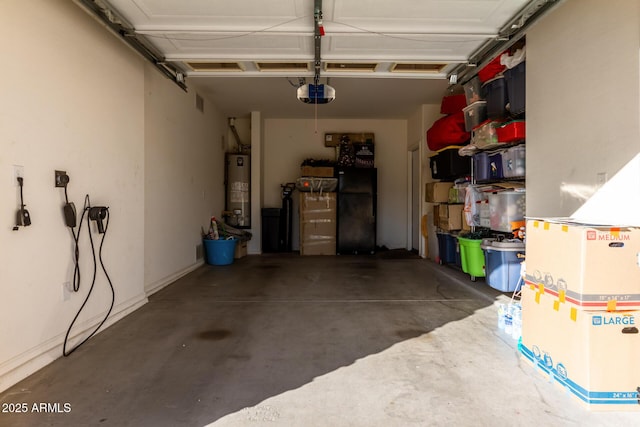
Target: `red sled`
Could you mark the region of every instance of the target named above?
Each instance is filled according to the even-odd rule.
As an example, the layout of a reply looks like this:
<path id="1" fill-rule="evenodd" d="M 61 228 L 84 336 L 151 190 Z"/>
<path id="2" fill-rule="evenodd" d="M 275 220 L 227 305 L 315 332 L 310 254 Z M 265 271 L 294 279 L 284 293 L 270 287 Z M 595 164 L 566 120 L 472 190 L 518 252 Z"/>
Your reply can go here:
<path id="1" fill-rule="evenodd" d="M 457 95 L 448 95 L 443 97 L 441 104 L 441 109 L 440 113 L 449 115 L 457 113 L 467 106 L 465 94 L 461 94 Z"/>
<path id="2" fill-rule="evenodd" d="M 466 132 L 464 114 L 462 110 L 457 113 L 453 114 L 438 119 L 427 132 L 426 136 L 428 148 L 432 151 L 437 151 L 451 145 L 462 145 L 469 141 L 470 137 L 470 132 Z"/>

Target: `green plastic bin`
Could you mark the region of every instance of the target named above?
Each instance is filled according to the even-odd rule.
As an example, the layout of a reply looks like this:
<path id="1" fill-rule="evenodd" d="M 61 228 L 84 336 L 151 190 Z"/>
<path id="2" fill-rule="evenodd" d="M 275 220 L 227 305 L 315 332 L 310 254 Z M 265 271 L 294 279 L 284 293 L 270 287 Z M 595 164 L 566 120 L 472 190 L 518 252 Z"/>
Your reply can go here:
<path id="1" fill-rule="evenodd" d="M 471 276 L 471 280 L 475 280 L 476 277 L 485 277 L 485 260 L 484 253 L 481 247 L 482 240 L 478 239 L 470 239 L 458 236 L 460 247 L 462 270 Z"/>

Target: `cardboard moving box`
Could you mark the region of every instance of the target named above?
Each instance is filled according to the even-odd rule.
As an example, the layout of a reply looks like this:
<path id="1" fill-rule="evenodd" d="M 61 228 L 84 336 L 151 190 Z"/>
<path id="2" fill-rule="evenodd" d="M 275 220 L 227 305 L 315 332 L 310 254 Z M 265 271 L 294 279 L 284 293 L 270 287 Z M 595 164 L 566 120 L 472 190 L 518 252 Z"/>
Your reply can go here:
<path id="1" fill-rule="evenodd" d="M 535 285 L 542 285 L 545 291 L 562 301 L 566 301 L 584 309 L 616 310 L 621 309 L 640 309 L 640 228 L 593 226 L 575 223 L 567 219 L 528 219 L 526 230 L 526 282 Z"/>
<path id="2" fill-rule="evenodd" d="M 349 132 L 345 133 L 325 133 L 325 147 L 334 147 L 339 146 L 340 140 L 344 137 L 348 138 L 349 142 L 354 143 L 361 143 L 374 144 L 374 133 L 366 132 L 352 133 Z"/>
<path id="3" fill-rule="evenodd" d="M 247 255 L 247 241 L 245 240 L 238 240 L 235 247 L 234 256 L 235 259 L 239 259 L 242 258 Z"/>
<path id="4" fill-rule="evenodd" d="M 438 224 L 441 229 L 448 231 L 454 231 L 462 229 L 462 216 L 464 205 L 460 204 L 443 204 L 439 206 L 439 211 L 438 209 L 439 217 Z"/>
<path id="5" fill-rule="evenodd" d="M 336 192 L 318 193 L 300 192 L 300 251 L 301 255 L 336 255 L 336 225 L 337 201 Z"/>
<path id="6" fill-rule="evenodd" d="M 443 203 L 447 203 L 449 198 L 449 190 L 453 187 L 453 183 L 449 182 L 433 182 L 425 184 L 425 201 L 428 202 Z"/>
<path id="7" fill-rule="evenodd" d="M 334 177 L 334 167 L 304 166 L 301 166 L 301 177 Z"/>
<path id="8" fill-rule="evenodd" d="M 522 291 L 522 338 L 518 347 L 523 357 L 543 373 L 565 388 L 584 405 L 593 410 L 640 410 L 640 336 L 638 329 L 640 325 L 640 311 L 620 311 L 616 312 L 581 310 L 571 304 L 561 303 L 552 296 L 528 284 Z"/>

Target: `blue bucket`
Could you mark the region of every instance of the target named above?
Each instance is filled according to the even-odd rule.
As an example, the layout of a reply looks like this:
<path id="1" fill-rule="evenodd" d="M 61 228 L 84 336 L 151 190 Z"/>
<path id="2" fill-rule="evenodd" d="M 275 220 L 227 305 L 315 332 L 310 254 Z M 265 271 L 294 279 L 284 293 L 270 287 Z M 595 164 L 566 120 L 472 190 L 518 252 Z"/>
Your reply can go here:
<path id="1" fill-rule="evenodd" d="M 228 265 L 233 263 L 236 244 L 238 239 L 233 238 L 228 240 L 219 240 L 205 239 L 203 240 L 205 249 L 207 263 L 211 265 Z"/>

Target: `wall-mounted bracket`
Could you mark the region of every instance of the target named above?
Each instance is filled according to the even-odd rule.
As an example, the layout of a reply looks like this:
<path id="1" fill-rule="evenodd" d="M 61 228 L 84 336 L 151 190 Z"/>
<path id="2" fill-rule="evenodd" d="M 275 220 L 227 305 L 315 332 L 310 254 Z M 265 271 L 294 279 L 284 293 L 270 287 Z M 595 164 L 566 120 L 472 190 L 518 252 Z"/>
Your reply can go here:
<path id="1" fill-rule="evenodd" d="M 69 177 L 66 173 L 66 171 L 62 171 L 56 170 L 55 173 L 55 186 L 56 188 L 61 187 L 66 187 L 69 181 Z"/>

